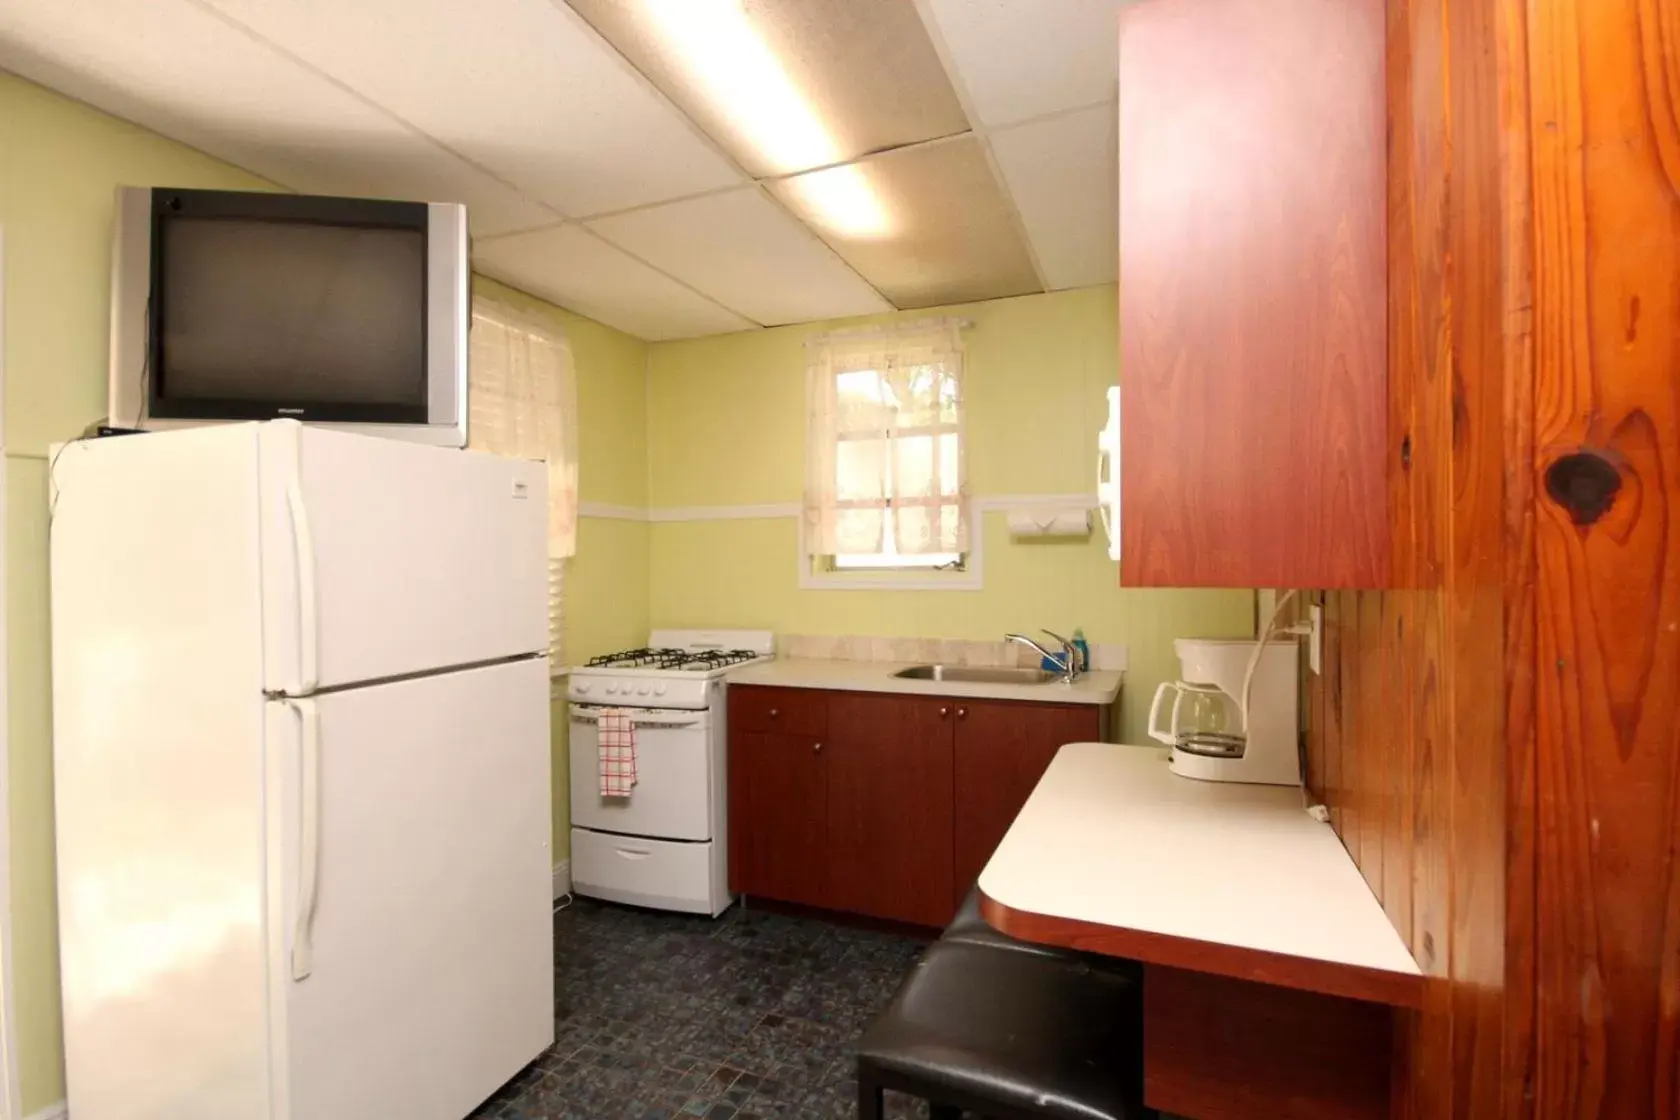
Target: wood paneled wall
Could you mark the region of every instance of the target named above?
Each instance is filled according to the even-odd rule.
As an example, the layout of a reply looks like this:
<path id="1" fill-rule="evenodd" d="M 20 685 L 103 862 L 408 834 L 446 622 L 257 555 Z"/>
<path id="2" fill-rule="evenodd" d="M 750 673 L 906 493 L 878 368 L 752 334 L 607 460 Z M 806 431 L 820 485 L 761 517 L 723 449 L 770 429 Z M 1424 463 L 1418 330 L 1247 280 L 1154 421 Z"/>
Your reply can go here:
<path id="1" fill-rule="evenodd" d="M 1680 838 L 1680 4 L 1672 0 L 1552 0 L 1530 6 L 1527 45 L 1532 136 L 1533 342 L 1532 440 L 1523 470 L 1532 494 L 1532 555 L 1521 575 L 1531 578 L 1533 652 L 1520 691 L 1532 698 L 1531 784 L 1535 834 L 1533 1091 L 1538 1116 L 1671 1116 L 1680 1110 L 1680 888 L 1675 860 Z"/>
<path id="2" fill-rule="evenodd" d="M 1680 3 L 1669 0 L 1389 0 L 1389 373 L 1393 590 L 1326 593 L 1326 672 L 1310 681 L 1309 779 L 1332 809 L 1332 822 L 1431 981 L 1424 1008 L 1398 1036 L 1397 1115 L 1422 1117 L 1640 1117 L 1680 1115 L 1680 456 Z"/>

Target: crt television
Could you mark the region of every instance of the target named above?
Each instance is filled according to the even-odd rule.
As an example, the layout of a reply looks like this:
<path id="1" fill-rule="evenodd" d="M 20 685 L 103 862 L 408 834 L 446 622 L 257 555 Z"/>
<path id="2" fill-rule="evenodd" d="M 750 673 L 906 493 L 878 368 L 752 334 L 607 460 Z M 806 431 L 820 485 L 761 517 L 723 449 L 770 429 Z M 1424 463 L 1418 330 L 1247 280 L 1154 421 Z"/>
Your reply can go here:
<path id="1" fill-rule="evenodd" d="M 356 431 L 460 448 L 466 444 L 470 264 L 465 207 L 455 204 L 119 186 L 113 246 L 108 422 L 111 426 L 153 429 L 226 421 L 290 418 Z"/>

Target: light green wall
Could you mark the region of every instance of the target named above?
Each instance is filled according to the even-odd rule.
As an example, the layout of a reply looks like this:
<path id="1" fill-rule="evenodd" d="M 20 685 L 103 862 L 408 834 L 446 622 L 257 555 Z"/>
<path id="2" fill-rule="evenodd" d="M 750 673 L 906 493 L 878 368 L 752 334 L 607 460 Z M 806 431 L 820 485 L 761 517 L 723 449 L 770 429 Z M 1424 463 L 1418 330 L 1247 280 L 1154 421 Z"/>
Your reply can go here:
<path id="1" fill-rule="evenodd" d="M 647 343 L 483 277 L 475 277 L 475 290 L 512 303 L 562 327 L 572 348 L 578 383 L 580 491 L 581 501 L 641 507 L 647 502 L 646 433 Z M 600 653 L 644 644 L 648 627 L 648 525 L 639 522 L 584 517 L 579 520 L 578 553 L 566 566 L 566 604 L 565 659 L 571 664 Z M 557 699 L 550 705 L 553 748 L 553 844 L 555 861 L 569 856 L 568 720 L 565 700 Z"/>
<path id="2" fill-rule="evenodd" d="M 557 325 L 565 334 L 572 350 L 578 383 L 580 501 L 642 508 L 647 502 L 646 374 L 648 346 L 645 342 L 481 276 L 474 276 L 475 292 L 509 302 Z M 566 566 L 566 600 L 565 659 L 574 664 L 595 654 L 644 644 L 649 621 L 648 526 L 642 522 L 584 517 L 579 520 L 578 553 Z M 553 848 L 556 861 L 569 856 L 568 721 L 564 699 L 551 703 L 551 732 L 553 739 Z"/>
<path id="3" fill-rule="evenodd" d="M 52 852 L 49 644 L 44 450 L 49 442 L 72 436 L 105 413 L 110 229 L 114 187 L 120 183 L 259 190 L 271 185 L 210 157 L 0 72 L 0 223 L 5 235 L 7 517 L 6 521 L 11 845 L 14 991 L 24 1112 L 31 1113 L 64 1097 Z M 580 413 L 580 487 L 584 500 L 639 505 L 646 502 L 645 342 L 479 279 L 480 284 L 554 319 L 568 331 L 578 370 Z M 580 527 L 580 554 L 569 566 L 568 650 L 573 658 L 644 638 L 648 620 L 647 525 L 585 520 Z M 557 859 L 567 853 L 563 707 L 557 706 L 555 757 Z"/>
<path id="4" fill-rule="evenodd" d="M 1157 682 L 1175 674 L 1170 640 L 1177 636 L 1243 636 L 1253 634 L 1254 595 L 1248 590 L 1121 590 L 1099 532 L 1084 542 L 1011 542 L 1001 512 L 983 517 L 983 590 L 973 591 L 799 590 L 796 521 L 792 518 L 655 522 L 651 531 L 651 616 L 655 626 L 762 626 L 783 634 L 855 634 L 987 639 L 1015 630 L 1084 628 L 1090 641 L 1128 643 L 1131 662 L 1123 704 L 1123 736 L 1142 741 L 1144 707 Z M 1106 418 L 1106 388 L 1115 383 L 1117 356 L 1116 290 L 1104 287 L 848 321 L 848 325 L 950 314 L 974 321 L 966 335 L 965 396 L 970 488 L 977 495 L 1065 494 L 1094 492 L 1095 436 Z M 653 345 L 649 365 L 650 498 L 655 508 L 798 503 L 804 483 L 804 341 L 839 324 L 825 323 Z"/>

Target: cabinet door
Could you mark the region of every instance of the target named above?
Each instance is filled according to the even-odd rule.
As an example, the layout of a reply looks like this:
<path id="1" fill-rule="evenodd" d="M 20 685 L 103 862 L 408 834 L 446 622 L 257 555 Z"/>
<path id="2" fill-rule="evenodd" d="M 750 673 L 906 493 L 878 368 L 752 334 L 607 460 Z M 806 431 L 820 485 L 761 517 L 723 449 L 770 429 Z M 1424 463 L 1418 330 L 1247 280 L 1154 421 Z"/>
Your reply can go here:
<path id="1" fill-rule="evenodd" d="M 1066 743 L 1099 740 L 1101 729 L 1101 711 L 1097 706 L 977 701 L 959 701 L 955 709 L 954 772 L 954 898 L 959 902 L 975 881 L 1060 747 Z"/>
<path id="2" fill-rule="evenodd" d="M 825 761 L 828 799 L 829 897 L 833 908 L 929 926 L 943 926 L 953 914 L 952 869 L 953 838 L 952 731 L 956 702 L 935 698 L 837 692 L 829 697 L 830 744 Z"/>
<path id="3" fill-rule="evenodd" d="M 825 905 L 827 850 L 822 742 L 814 737 L 740 730 L 731 735 L 729 770 L 729 829 L 731 884 L 733 892 L 811 905 Z"/>
<path id="4" fill-rule="evenodd" d="M 1384 16 L 1381 0 L 1161 0 L 1120 10 L 1119 275 L 1122 530 L 1121 583 L 1135 586 L 1383 587 L 1388 580 Z"/>

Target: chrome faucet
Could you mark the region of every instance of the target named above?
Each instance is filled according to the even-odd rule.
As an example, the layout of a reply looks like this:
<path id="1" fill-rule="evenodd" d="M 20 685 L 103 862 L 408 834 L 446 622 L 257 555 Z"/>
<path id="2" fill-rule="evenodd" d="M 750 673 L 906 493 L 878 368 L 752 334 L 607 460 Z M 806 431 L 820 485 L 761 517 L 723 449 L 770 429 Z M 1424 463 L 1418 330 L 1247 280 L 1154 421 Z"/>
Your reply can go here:
<path id="1" fill-rule="evenodd" d="M 1009 633 L 1004 636 L 1005 640 L 1023 644 L 1035 650 L 1043 657 L 1059 668 L 1061 683 L 1073 684 L 1080 674 L 1080 656 L 1076 646 L 1068 639 L 1048 630 L 1041 631 L 1061 644 L 1062 650 L 1059 654 L 1053 653 L 1030 637 L 1017 633 Z"/>

